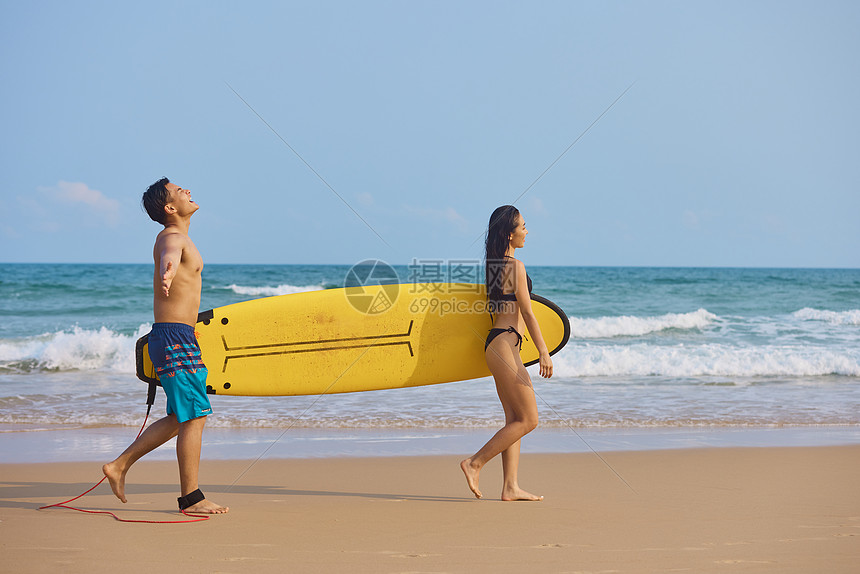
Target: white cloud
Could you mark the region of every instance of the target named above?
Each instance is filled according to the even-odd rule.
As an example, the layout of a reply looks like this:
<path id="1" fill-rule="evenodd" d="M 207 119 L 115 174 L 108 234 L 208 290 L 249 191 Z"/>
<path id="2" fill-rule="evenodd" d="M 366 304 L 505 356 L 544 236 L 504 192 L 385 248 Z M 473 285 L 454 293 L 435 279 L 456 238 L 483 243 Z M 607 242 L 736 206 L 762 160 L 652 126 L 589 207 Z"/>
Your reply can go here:
<path id="1" fill-rule="evenodd" d="M 768 232 L 779 235 L 784 234 L 789 230 L 783 218 L 778 215 L 772 214 L 765 214 L 762 218 L 762 225 Z"/>
<path id="2" fill-rule="evenodd" d="M 14 214 L 15 224 L 22 225 L 27 229 L 41 233 L 53 233 L 59 231 L 60 225 L 45 206 L 45 202 L 39 200 L 33 196 L 18 196 L 16 199 L 18 208 Z"/>
<path id="3" fill-rule="evenodd" d="M 408 206 L 403 207 L 409 213 L 417 216 L 423 219 L 435 222 L 445 222 L 451 224 L 460 231 L 464 231 L 468 230 L 468 223 L 454 208 L 450 207 L 439 209 Z"/>
<path id="4" fill-rule="evenodd" d="M 532 197 L 529 201 L 530 205 L 529 210 L 537 215 L 547 215 L 548 212 L 543 202 L 540 198 L 536 197 Z"/>
<path id="5" fill-rule="evenodd" d="M 0 234 L 8 239 L 19 239 L 21 236 L 19 232 L 15 228 L 0 222 Z"/>
<path id="6" fill-rule="evenodd" d="M 93 209 L 95 218 L 101 217 L 111 227 L 115 227 L 119 222 L 119 201 L 106 196 L 100 191 L 91 188 L 84 183 L 60 181 L 55 186 L 47 187 L 39 187 L 38 191 L 52 198 L 61 202 L 82 205 Z"/>
<path id="7" fill-rule="evenodd" d="M 13 239 L 17 239 L 19 236 L 17 229 L 10 224 L 14 216 L 10 211 L 11 209 L 9 204 L 0 197 L 0 235 L 7 238 Z"/>
<path id="8" fill-rule="evenodd" d="M 689 229 L 698 229 L 700 226 L 699 218 L 697 214 L 690 210 L 686 210 L 683 214 L 682 218 L 684 226 Z"/>

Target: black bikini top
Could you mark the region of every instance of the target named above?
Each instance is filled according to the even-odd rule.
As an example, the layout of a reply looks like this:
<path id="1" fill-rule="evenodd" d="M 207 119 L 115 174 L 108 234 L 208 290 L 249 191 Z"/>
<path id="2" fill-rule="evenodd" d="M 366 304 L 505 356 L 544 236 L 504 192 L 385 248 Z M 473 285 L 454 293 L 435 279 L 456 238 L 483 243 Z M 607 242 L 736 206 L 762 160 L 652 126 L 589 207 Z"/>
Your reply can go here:
<path id="1" fill-rule="evenodd" d="M 499 297 L 500 300 L 511 301 L 516 301 L 516 293 L 509 293 L 507 294 L 501 294 Z M 532 281 L 530 277 L 527 272 L 527 282 L 528 292 L 531 293 L 532 291 Z"/>

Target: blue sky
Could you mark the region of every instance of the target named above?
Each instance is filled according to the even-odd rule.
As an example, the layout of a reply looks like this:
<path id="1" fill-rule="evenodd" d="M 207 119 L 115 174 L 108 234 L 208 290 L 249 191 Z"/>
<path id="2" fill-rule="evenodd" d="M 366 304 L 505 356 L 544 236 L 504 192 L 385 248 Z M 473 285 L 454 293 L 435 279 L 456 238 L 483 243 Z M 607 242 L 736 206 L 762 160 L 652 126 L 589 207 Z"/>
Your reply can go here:
<path id="1" fill-rule="evenodd" d="M 208 263 L 351 263 L 371 257 L 402 264 L 414 259 L 479 259 L 488 216 L 496 206 L 517 200 L 531 233 L 520 258 L 534 265 L 596 265 L 860 267 L 860 106 L 860 5 L 855 2 L 241 2 L 0 2 L 0 115 L 0 262 L 149 262 L 156 226 L 138 204 L 144 188 L 163 175 L 191 190 L 200 207 L 190 231 Z M 529 190 L 529 186 L 632 84 L 632 88 Z M 233 91 L 231 87 L 333 188 L 332 192 Z"/>

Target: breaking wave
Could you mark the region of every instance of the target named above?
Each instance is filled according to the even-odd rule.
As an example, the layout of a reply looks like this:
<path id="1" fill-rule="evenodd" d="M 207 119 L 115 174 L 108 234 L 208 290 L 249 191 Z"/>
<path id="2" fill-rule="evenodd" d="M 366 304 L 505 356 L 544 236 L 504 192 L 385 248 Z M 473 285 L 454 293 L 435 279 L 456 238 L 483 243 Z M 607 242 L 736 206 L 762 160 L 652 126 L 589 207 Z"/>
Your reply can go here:
<path id="1" fill-rule="evenodd" d="M 24 338 L 0 340 L 0 372 L 67 371 L 105 371 L 134 373 L 134 351 L 136 341 L 150 330 L 151 325 L 143 324 L 134 334 L 125 335 L 104 327 L 97 329 L 84 329 L 76 326 L 71 329 Z"/>
<path id="2" fill-rule="evenodd" d="M 835 325 L 856 326 L 860 326 L 860 310 L 851 310 L 838 312 L 826 310 L 820 310 L 809 308 L 804 308 L 793 313 L 793 317 L 801 320 L 816 321 L 823 321 Z"/>
<path id="3" fill-rule="evenodd" d="M 679 314 L 672 313 L 654 317 L 616 316 L 593 318 L 584 318 L 570 317 L 571 337 L 581 339 L 606 338 L 640 336 L 671 329 L 679 329 L 684 330 L 705 328 L 716 320 L 717 316 L 704 309 L 700 309 L 694 312 Z"/>
<path id="4" fill-rule="evenodd" d="M 243 286 L 232 284 L 225 288 L 237 294 L 245 296 L 262 297 L 285 295 L 320 290 L 324 289 L 324 285 L 296 286 L 287 284 L 283 284 L 276 286 Z"/>
<path id="5" fill-rule="evenodd" d="M 554 358 L 555 377 L 636 376 L 697 377 L 703 376 L 750 377 L 786 376 L 798 377 L 835 375 L 848 376 L 860 376 L 860 350 L 832 350 L 808 346 L 765 346 L 751 347 L 720 344 L 662 346 L 642 343 L 633 345 L 612 345 L 576 344 L 565 349 Z"/>

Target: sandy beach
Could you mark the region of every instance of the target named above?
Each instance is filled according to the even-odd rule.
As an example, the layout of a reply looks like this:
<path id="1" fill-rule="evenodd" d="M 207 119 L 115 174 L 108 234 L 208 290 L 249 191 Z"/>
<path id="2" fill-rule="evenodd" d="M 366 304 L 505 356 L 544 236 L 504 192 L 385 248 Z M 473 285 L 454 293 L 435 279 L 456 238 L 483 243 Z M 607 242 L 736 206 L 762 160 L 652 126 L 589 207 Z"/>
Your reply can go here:
<path id="1" fill-rule="evenodd" d="M 452 456 L 305 459 L 203 460 L 201 487 L 211 499 L 231 507 L 230 514 L 194 524 L 126 524 L 105 515 L 92 515 L 61 509 L 36 510 L 39 506 L 61 501 L 81 493 L 99 479 L 99 463 L 0 464 L 0 543 L 3 572 L 348 572 L 855 572 L 860 558 L 860 446 L 803 448 L 714 448 L 602 453 L 603 458 L 630 486 L 625 485 L 595 454 L 524 454 L 519 479 L 524 487 L 547 498 L 541 503 L 504 503 L 497 500 L 501 470 L 498 460 L 484 468 L 481 485 L 487 499 L 474 500 Z M 105 484 L 75 504 L 84 509 L 111 510 L 128 519 L 175 520 L 176 463 L 144 460 L 128 476 L 128 504 L 119 503 Z"/>

